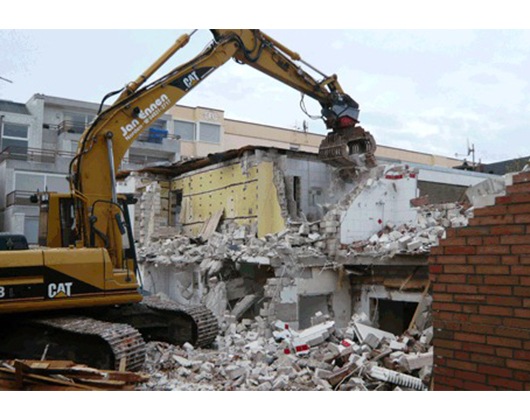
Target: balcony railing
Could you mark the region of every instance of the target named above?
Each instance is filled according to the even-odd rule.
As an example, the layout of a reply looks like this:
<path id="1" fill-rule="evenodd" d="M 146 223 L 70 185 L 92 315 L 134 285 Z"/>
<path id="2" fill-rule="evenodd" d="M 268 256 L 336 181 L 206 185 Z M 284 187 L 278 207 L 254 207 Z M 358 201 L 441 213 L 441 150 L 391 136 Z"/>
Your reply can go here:
<path id="1" fill-rule="evenodd" d="M 15 160 L 36 162 L 43 163 L 55 163 L 58 157 L 73 158 L 75 154 L 71 152 L 31 148 L 10 146 L 0 151 L 0 163 L 6 160 Z"/>
<path id="2" fill-rule="evenodd" d="M 6 197 L 6 207 L 14 205 L 18 205 L 35 206 L 39 204 L 31 202 L 30 197 L 36 193 L 36 191 L 30 191 L 16 190 L 9 193 Z"/>

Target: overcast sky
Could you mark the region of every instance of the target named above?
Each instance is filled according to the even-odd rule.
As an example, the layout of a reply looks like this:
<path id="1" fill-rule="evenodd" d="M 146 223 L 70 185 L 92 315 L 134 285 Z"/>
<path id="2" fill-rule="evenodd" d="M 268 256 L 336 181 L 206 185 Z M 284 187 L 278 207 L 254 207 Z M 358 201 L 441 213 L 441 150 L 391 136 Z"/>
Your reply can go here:
<path id="1" fill-rule="evenodd" d="M 467 141 L 475 146 L 477 161 L 490 162 L 530 155 L 530 84 L 530 30 L 500 29 L 421 29 L 375 29 L 262 29 L 267 33 L 301 55 L 303 59 L 327 74 L 337 74 L 343 89 L 359 103 L 361 125 L 372 133 L 379 144 L 454 157 L 467 154 Z M 119 88 L 135 78 L 187 29 L 157 30 L 85 30 L 44 30 L 0 29 L 0 76 L 13 82 L 0 81 L 0 99 L 24 102 L 36 93 L 97 102 L 108 92 Z M 290 128 L 301 127 L 305 119 L 311 132 L 325 133 L 323 122 L 309 120 L 299 107 L 300 94 L 251 68 L 229 61 L 179 102 L 184 105 L 209 107 L 225 110 L 225 117 Z M 199 53 L 212 39 L 209 30 L 200 30 L 186 47 L 174 57 L 159 75 Z M 310 113 L 319 114 L 318 104 L 309 97 L 305 102 Z M 145 27 L 137 17 L 131 26 Z M 0 21 L 2 28 L 17 27 Z M 178 21 L 169 26 L 166 19 L 163 27 L 178 26 Z M 61 21 L 48 27 L 61 27 Z M 181 19 L 180 23 L 198 23 Z M 267 22 L 256 22 L 267 28 Z M 42 27 L 37 24 L 21 27 Z"/>

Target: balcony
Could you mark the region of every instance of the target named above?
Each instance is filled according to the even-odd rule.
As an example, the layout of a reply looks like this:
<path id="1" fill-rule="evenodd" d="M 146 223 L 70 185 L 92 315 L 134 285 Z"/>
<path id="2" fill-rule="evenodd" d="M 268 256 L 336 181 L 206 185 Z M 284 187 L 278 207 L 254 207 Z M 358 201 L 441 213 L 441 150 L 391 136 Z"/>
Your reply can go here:
<path id="1" fill-rule="evenodd" d="M 4 149 L 0 152 L 0 163 L 6 160 L 14 160 L 30 162 L 47 163 L 56 163 L 59 157 L 72 159 L 75 154 L 71 152 L 40 149 L 11 146 Z"/>
<path id="2" fill-rule="evenodd" d="M 34 206 L 38 206 L 38 203 L 31 202 L 30 197 L 36 193 L 35 191 L 28 191 L 16 190 L 9 193 L 6 197 L 6 207 L 9 207 L 15 205 Z"/>

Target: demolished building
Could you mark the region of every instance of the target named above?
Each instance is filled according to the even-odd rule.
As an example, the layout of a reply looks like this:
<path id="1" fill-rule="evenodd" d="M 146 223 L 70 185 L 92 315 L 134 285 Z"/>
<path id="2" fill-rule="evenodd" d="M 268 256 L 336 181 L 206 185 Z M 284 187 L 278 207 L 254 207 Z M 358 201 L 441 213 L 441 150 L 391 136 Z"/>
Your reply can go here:
<path id="1" fill-rule="evenodd" d="M 349 179 L 335 169 L 321 162 L 313 154 L 259 147 L 246 147 L 241 149 L 130 174 L 122 183 L 121 188 L 136 193 L 139 198 L 134 210 L 134 220 L 144 287 L 151 292 L 164 294 L 182 304 L 206 304 L 216 316 L 225 330 L 243 319 L 259 319 L 256 329 L 260 337 L 273 338 L 273 324 L 279 320 L 295 331 L 312 328 L 316 313 L 331 320 L 336 328 L 343 330 L 350 326 L 352 317 L 365 314 L 369 325 L 399 337 L 406 331 L 415 331 L 420 335 L 431 326 L 428 262 L 429 250 L 444 237 L 446 228 L 465 226 L 472 209 L 461 203 L 466 188 L 494 176 L 426 167 L 389 163 L 364 171 Z"/>

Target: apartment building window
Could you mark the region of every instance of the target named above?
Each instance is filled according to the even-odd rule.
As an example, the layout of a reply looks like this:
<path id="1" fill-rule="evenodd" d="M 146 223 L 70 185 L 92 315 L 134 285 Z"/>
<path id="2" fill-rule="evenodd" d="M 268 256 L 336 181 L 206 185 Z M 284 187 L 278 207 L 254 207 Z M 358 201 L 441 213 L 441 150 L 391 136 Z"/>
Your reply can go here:
<path id="1" fill-rule="evenodd" d="M 195 123 L 191 122 L 177 120 L 173 122 L 175 131 L 174 132 L 177 137 L 178 135 L 180 139 L 186 141 L 192 141 L 196 139 L 196 127 Z"/>
<path id="2" fill-rule="evenodd" d="M 69 133 L 82 134 L 87 126 L 95 119 L 95 114 L 78 113 L 70 112 L 65 112 L 63 126 L 61 131 L 64 131 Z"/>
<path id="3" fill-rule="evenodd" d="M 220 125 L 201 122 L 199 126 L 200 141 L 219 144 L 221 139 L 221 127 Z"/>
<path id="4" fill-rule="evenodd" d="M 29 125 L 18 124 L 12 123 L 8 123 L 4 122 L 2 125 L 1 140 L 2 140 L 1 149 L 2 150 L 9 148 L 12 153 L 27 154 L 29 134 Z"/>

